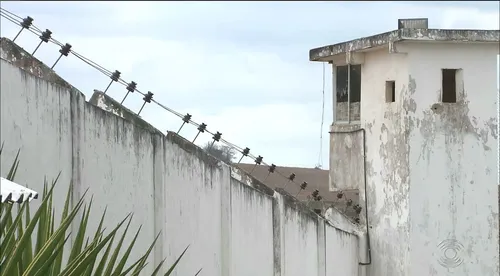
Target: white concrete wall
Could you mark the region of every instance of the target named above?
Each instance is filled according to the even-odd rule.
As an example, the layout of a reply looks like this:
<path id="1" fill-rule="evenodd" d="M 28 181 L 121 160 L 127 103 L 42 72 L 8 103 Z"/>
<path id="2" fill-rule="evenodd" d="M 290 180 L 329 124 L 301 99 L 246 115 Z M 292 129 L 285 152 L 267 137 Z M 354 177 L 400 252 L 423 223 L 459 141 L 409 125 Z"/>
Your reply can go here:
<path id="1" fill-rule="evenodd" d="M 285 206 L 284 219 L 284 242 L 285 246 L 284 255 L 284 261 L 285 265 L 284 270 L 284 275 L 291 275 L 295 276 L 306 275 L 318 275 L 318 240 L 317 231 L 318 223 L 315 218 L 311 218 L 305 214 L 299 213 L 291 207 Z M 306 254 L 302 254 L 305 252 L 309 252 Z"/>
<path id="2" fill-rule="evenodd" d="M 407 159 L 409 151 L 405 131 L 408 127 L 402 116 L 407 106 L 403 95 L 407 89 L 407 56 L 403 53 L 389 53 L 388 48 L 365 54 L 365 62 L 362 68 L 362 80 L 361 119 L 366 129 L 366 149 L 367 159 L 366 163 L 368 206 L 368 214 L 372 252 L 372 265 L 367 267 L 368 275 L 393 276 L 408 275 L 409 253 L 409 194 L 408 164 Z M 386 103 L 385 92 L 385 82 L 394 79 L 396 88 L 395 102 Z M 359 191 L 361 196 L 364 202 L 364 192 Z"/>
<path id="3" fill-rule="evenodd" d="M 413 43 L 406 46 L 408 54 L 410 83 L 415 88 L 408 91 L 415 104 L 415 108 L 409 116 L 413 126 L 409 138 L 410 150 L 409 163 L 410 167 L 411 257 L 411 275 L 499 275 L 498 198 L 498 163 L 497 80 L 497 64 L 498 44 L 425 44 Z M 457 97 L 457 103 L 440 104 L 442 68 L 462 68 L 463 82 L 458 84 L 462 91 Z M 448 259 L 456 254 L 457 259 Z M 452 251 L 454 245 L 457 252 Z"/>
<path id="4" fill-rule="evenodd" d="M 68 185 L 72 179 L 72 135 L 71 112 L 71 95 L 66 88 L 43 81 L 29 74 L 2 61 L 0 70 L 1 80 L 0 99 L 1 103 L 0 110 L 1 119 L 0 130 L 0 143 L 4 143 L 0 167 L 3 177 L 7 174 L 15 158 L 17 151 L 20 150 L 19 158 L 20 163 L 15 180 L 18 183 L 35 190 L 41 194 L 45 176 L 50 183 L 61 172 L 58 185 L 59 189 L 54 191 L 54 198 L 65 199 Z M 56 214 L 59 218 L 62 210 L 58 209 Z M 40 202 L 34 201 L 33 205 L 38 206 Z"/>
<path id="5" fill-rule="evenodd" d="M 68 84 L 61 82 L 55 85 L 43 80 L 55 78 L 47 68 L 38 67 L 39 77 L 35 77 L 18 68 L 35 64 L 34 60 L 14 64 L 1 59 L 1 141 L 6 141 L 1 164 L 1 175 L 5 176 L 17 150 L 21 148 L 20 163 L 17 181 L 41 193 L 44 177 L 52 178 L 62 171 L 54 202 L 56 209 L 61 210 L 68 185 L 72 180 L 76 185 L 72 198 L 76 199 L 89 189 L 88 200 L 93 196 L 93 211 L 89 225 L 96 228 L 102 212 L 107 206 L 106 228 L 110 229 L 130 212 L 134 213 L 128 241 L 141 224 L 142 230 L 129 260 L 135 259 L 142 254 L 161 230 L 160 238 L 149 261 L 147 272 L 166 257 L 166 265 L 172 264 L 186 247 L 191 246 L 173 275 L 194 275 L 200 267 L 204 276 L 235 276 L 246 275 L 293 276 L 297 275 L 326 276 L 352 276 L 358 265 L 358 241 L 355 234 L 347 234 L 334 227 L 288 195 L 266 188 L 251 177 L 216 160 L 191 143 L 173 134 L 166 136 L 150 128 L 140 119 L 126 120 L 85 102 L 82 94 Z M 331 266 L 340 262 L 340 255 L 346 263 L 341 267 Z"/>
<path id="6" fill-rule="evenodd" d="M 356 236 L 333 227 L 326 227 L 326 256 L 327 261 L 326 266 L 326 270 L 331 273 L 326 275 L 337 275 L 335 272 L 339 275 L 358 275 L 358 237 Z"/>
<path id="7" fill-rule="evenodd" d="M 364 200 L 364 184 L 359 182 L 361 206 L 368 205 L 368 219 L 371 242 L 372 262 L 366 269 L 369 276 L 434 275 L 499 275 L 498 177 L 497 173 L 498 163 L 497 81 L 496 57 L 499 45 L 420 43 L 401 43 L 396 46 L 396 52 L 392 53 L 386 48 L 365 53 L 362 70 L 361 123 L 355 126 L 332 125 L 332 131 L 345 131 L 351 128 L 364 128 L 366 132 L 366 167 L 368 199 Z M 440 104 L 441 68 L 459 68 L 463 70 L 463 91 L 457 103 Z M 396 81 L 396 102 L 385 103 L 385 83 L 388 79 Z M 446 263 L 446 256 L 452 257 L 455 253 L 448 248 L 458 245 L 457 260 Z M 358 135 L 351 135 L 350 143 L 364 143 Z M 340 145 L 331 146 L 333 155 Z M 332 141 L 342 141 L 333 139 L 340 135 L 332 133 Z M 367 219 L 362 211 L 362 220 Z"/>
<path id="8" fill-rule="evenodd" d="M 91 195 L 95 203 L 92 207 L 95 219 L 89 222 L 91 229 L 97 229 L 99 222 L 99 216 L 106 210 L 108 227 L 118 224 L 127 214 L 134 213 L 133 221 L 129 235 L 132 237 L 137 228 L 142 224 L 141 233 L 135 246 L 136 250 L 131 254 L 131 258 L 137 259 L 149 248 L 149 244 L 155 235 L 155 231 L 153 222 L 155 218 L 154 207 L 154 168 L 152 135 L 116 116 L 109 116 L 106 112 L 85 103 L 81 108 L 83 125 L 79 132 L 74 131 L 73 135 L 81 135 L 80 143 L 73 145 L 79 148 L 80 161 L 78 162 L 79 168 L 75 168 L 76 172 L 80 178 L 74 192 L 75 199 L 79 198 L 88 189 L 89 199 Z M 75 119 L 74 124 L 81 123 Z"/>
<path id="9" fill-rule="evenodd" d="M 212 159 L 195 154 L 190 154 L 171 141 L 165 140 L 165 190 L 163 227 L 165 244 L 163 250 L 164 255 L 171 263 L 188 244 L 190 248 L 184 261 L 179 264 L 179 269 L 175 275 L 195 274 L 199 268 L 203 268 L 203 273 L 210 275 L 228 275 L 222 271 L 227 268 L 223 267 L 222 260 L 223 251 L 228 250 L 228 237 L 221 235 L 223 220 L 227 222 L 229 218 L 223 215 L 223 208 L 227 208 L 222 201 L 228 198 L 222 194 L 229 188 L 230 182 L 228 168 Z"/>
<path id="10" fill-rule="evenodd" d="M 257 192 L 250 187 L 232 179 L 231 182 L 231 254 L 232 264 L 231 269 L 232 275 L 250 276 L 257 275 L 271 275 L 274 270 L 273 237 L 273 198 L 265 194 Z"/>

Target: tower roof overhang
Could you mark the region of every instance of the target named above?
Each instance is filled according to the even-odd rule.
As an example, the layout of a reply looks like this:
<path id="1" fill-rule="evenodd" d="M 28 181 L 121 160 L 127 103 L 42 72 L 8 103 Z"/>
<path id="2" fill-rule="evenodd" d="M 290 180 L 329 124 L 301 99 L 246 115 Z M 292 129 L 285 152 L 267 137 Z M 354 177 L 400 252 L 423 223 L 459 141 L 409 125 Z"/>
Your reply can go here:
<path id="1" fill-rule="evenodd" d="M 500 43 L 500 30 L 466 30 L 444 29 L 416 29 L 406 28 L 357 39 L 349 41 L 321 47 L 309 50 L 309 61 L 316 61 L 325 62 L 333 60 L 335 56 L 356 52 L 367 51 L 375 48 L 386 47 L 392 48 L 395 43 L 405 41 L 438 42 L 476 43 Z"/>

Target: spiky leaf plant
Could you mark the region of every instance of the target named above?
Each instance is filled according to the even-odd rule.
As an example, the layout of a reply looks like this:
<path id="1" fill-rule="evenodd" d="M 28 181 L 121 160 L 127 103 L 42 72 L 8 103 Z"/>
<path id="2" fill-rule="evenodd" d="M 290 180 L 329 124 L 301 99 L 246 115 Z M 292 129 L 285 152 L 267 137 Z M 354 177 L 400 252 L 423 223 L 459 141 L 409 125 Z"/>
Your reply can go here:
<path id="1" fill-rule="evenodd" d="M 86 192 L 72 207 L 70 203 L 70 197 L 72 193 L 72 184 L 69 187 L 59 224 L 55 226 L 55 210 L 53 206 L 53 192 L 57 179 L 50 184 L 45 183 L 40 205 L 33 215 L 28 201 L 19 204 L 5 203 L 0 203 L 0 276 L 110 276 L 141 275 L 141 271 L 146 267 L 148 258 L 159 236 L 158 234 L 147 251 L 139 259 L 134 261 L 130 266 L 126 267 L 129 256 L 140 232 L 140 227 L 136 232 L 132 241 L 128 244 L 124 243 L 132 218 L 131 214 L 127 215 L 117 226 L 106 233 L 103 227 L 106 217 L 106 210 L 102 214 L 97 230 L 94 235 L 88 237 L 88 221 L 91 213 L 92 199 L 87 205 L 84 200 Z M 7 176 L 9 180 L 13 181 L 19 164 L 19 151 Z M 69 233 L 69 229 L 83 207 L 81 221 L 77 233 Z M 164 275 L 170 275 L 186 251 L 187 247 Z M 163 260 L 153 271 L 152 276 L 158 275 L 165 260 Z M 117 238 L 117 232 L 125 223 L 126 227 L 121 236 Z M 70 235 L 75 235 L 74 241 L 70 246 L 66 246 Z M 67 260 L 63 265 L 63 255 L 67 256 Z M 124 253 L 118 258 L 123 249 L 126 249 Z M 3 148 L 3 142 L 0 151 L 0 156 Z M 37 243 L 32 243 L 34 238 Z M 15 204 L 17 208 L 13 208 Z"/>

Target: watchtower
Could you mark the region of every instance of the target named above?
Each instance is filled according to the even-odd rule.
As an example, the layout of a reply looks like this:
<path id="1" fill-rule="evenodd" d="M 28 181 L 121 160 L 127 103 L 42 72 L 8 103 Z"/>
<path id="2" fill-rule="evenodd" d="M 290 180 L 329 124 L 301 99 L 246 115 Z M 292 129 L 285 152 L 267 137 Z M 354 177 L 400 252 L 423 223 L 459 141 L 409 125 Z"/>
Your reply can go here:
<path id="1" fill-rule="evenodd" d="M 330 191 L 360 189 L 360 204 L 368 211 L 363 213 L 362 223 L 368 222 L 368 232 L 370 237 L 371 263 L 367 268 L 369 276 L 436 275 L 499 275 L 498 159 L 498 87 L 497 57 L 499 53 L 499 30 L 458 30 L 428 29 L 428 19 L 399 19 L 397 30 L 310 50 L 310 61 L 329 62 L 332 66 L 334 119 L 331 128 L 330 153 Z"/>

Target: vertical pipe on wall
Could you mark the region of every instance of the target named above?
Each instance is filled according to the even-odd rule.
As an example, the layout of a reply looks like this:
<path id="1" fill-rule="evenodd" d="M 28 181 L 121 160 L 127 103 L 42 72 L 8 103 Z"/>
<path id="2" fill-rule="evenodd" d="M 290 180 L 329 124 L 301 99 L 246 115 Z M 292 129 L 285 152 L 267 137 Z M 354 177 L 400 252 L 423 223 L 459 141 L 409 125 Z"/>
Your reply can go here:
<path id="1" fill-rule="evenodd" d="M 336 121 L 336 117 L 337 101 L 337 84 L 336 73 L 337 69 L 336 65 L 333 62 L 329 62 L 332 64 L 332 92 L 333 110 L 333 125 Z"/>
<path id="2" fill-rule="evenodd" d="M 349 125 L 350 123 L 350 106 L 351 98 L 350 100 L 351 94 L 350 84 L 351 82 L 351 65 L 349 62 L 347 65 L 347 85 L 348 100 L 347 103 L 347 117 Z"/>

